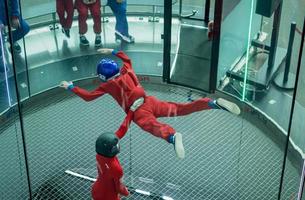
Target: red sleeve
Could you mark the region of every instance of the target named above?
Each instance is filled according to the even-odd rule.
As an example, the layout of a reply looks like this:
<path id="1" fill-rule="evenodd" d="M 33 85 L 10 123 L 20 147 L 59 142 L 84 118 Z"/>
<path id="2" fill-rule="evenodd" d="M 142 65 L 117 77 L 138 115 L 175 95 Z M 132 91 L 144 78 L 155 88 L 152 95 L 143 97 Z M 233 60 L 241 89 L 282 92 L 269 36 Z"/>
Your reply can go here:
<path id="1" fill-rule="evenodd" d="M 130 58 L 122 51 L 114 51 L 113 54 L 115 55 L 123 61 L 123 67 L 121 68 L 128 70 L 128 69 L 132 69 L 132 66 Z"/>
<path id="2" fill-rule="evenodd" d="M 127 115 L 124 120 L 122 124 L 121 124 L 119 128 L 115 133 L 118 138 L 121 139 L 125 136 L 126 132 L 127 132 L 132 120 L 134 113 L 135 112 L 129 111 L 128 111 Z"/>
<path id="3" fill-rule="evenodd" d="M 70 90 L 80 97 L 86 101 L 91 101 L 105 94 L 106 93 L 103 88 L 103 87 L 100 86 L 93 91 L 91 91 L 91 92 L 76 86 Z"/>
<path id="4" fill-rule="evenodd" d="M 113 170 L 114 170 L 113 173 L 113 179 L 115 187 L 117 193 L 124 196 L 128 196 L 129 194 L 129 192 L 126 186 L 122 183 L 121 179 L 123 176 L 123 170 L 119 162 L 116 162 L 114 167 Z"/>

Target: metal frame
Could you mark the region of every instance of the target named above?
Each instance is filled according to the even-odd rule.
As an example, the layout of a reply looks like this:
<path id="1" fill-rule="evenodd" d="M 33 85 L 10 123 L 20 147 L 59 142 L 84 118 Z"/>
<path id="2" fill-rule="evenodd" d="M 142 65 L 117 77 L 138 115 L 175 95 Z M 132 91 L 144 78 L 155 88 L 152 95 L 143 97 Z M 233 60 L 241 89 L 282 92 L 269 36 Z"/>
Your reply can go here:
<path id="1" fill-rule="evenodd" d="M 165 0 L 164 3 L 164 30 L 163 37 L 164 41 L 163 52 L 163 81 L 169 83 L 170 83 L 170 71 L 171 59 L 170 55 L 171 49 L 171 35 L 172 15 L 172 0 Z"/>
<path id="2" fill-rule="evenodd" d="M 14 81 L 16 93 L 17 103 L 18 114 L 20 123 L 21 134 L 22 142 L 22 147 L 24 155 L 25 168 L 26 172 L 27 183 L 29 195 L 29 199 L 31 200 L 32 198 L 32 190 L 30 178 L 29 173 L 29 167 L 27 149 L 25 135 L 24 125 L 23 118 L 23 114 L 21 110 L 21 99 L 18 86 L 17 72 L 15 63 L 14 59 L 13 60 L 12 58 L 12 62 L 14 77 Z M 9 37 L 8 36 L 10 44 L 13 44 L 11 27 L 10 20 L 7 20 L 8 29 Z M 5 14 L 7 18 L 8 19 L 9 19 L 9 15 L 8 8 L 9 8 L 8 3 L 9 2 L 5 1 Z M 13 48 L 11 48 L 11 56 L 14 58 L 15 56 L 15 54 Z"/>
<path id="3" fill-rule="evenodd" d="M 304 44 L 305 30 L 305 19 L 304 17 L 303 29 L 300 46 L 298 61 L 296 73 L 295 85 L 294 87 L 295 89 L 293 93 L 292 103 L 291 107 L 289 123 L 287 133 L 285 149 L 284 154 L 284 159 L 282 169 L 281 178 L 280 183 L 278 196 L 278 200 L 281 200 L 281 194 L 283 186 L 285 170 L 286 166 L 286 162 L 288 151 L 290 135 L 291 135 L 291 130 L 293 117 L 295 104 L 298 87 L 298 83 L 300 72 Z M 301 179 L 301 181 L 300 186 L 302 187 L 301 190 L 301 194 L 299 194 L 298 199 L 302 199 L 302 196 L 304 184 L 304 179 Z"/>
<path id="4" fill-rule="evenodd" d="M 221 26 L 222 20 L 223 0 L 217 0 L 215 1 L 214 20 L 214 24 L 213 35 L 214 35 L 212 43 L 211 63 L 210 68 L 210 81 L 209 79 L 210 92 L 213 93 L 215 92 L 217 85 L 217 76 L 218 68 L 219 54 L 220 40 Z"/>

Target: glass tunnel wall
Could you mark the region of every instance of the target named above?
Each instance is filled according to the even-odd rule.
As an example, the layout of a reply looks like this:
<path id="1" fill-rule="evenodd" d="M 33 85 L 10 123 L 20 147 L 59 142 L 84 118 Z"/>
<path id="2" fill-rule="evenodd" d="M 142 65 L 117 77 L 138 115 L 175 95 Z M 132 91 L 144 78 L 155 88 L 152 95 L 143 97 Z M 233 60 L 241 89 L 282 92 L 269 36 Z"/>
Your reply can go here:
<path id="1" fill-rule="evenodd" d="M 298 99 L 302 97 L 302 90 L 298 90 L 297 99 L 295 103 L 291 128 L 291 135 L 287 139 L 288 130 L 291 117 L 291 109 L 293 98 L 297 64 L 299 51 L 302 22 L 304 15 L 300 3 L 292 3 L 284 0 L 275 10 L 267 12 L 268 6 L 267 2 L 249 0 L 240 2 L 231 13 L 226 15 L 224 2 L 221 30 L 218 75 L 218 89 L 237 97 L 252 107 L 245 106 L 243 109 L 245 118 L 254 118 L 259 113 L 260 122 L 255 125 L 263 124 L 268 128 L 263 131 L 265 136 L 253 134 L 247 134 L 249 131 L 244 120 L 241 137 L 240 173 L 240 190 L 242 194 L 246 191 L 256 197 L 274 199 L 296 199 L 302 162 L 303 152 L 301 143 L 303 135 L 299 126 L 304 123 L 298 121 L 303 113 Z M 293 21 L 297 23 L 297 29 L 290 32 Z M 285 70 L 289 73 L 288 80 L 284 81 Z M 257 185 L 254 180 L 259 180 L 262 185 Z M 274 131 L 274 123 L 280 131 Z M 247 168 L 247 163 L 251 163 L 251 170 Z M 300 77 L 298 85 L 301 87 L 302 78 Z M 262 4 L 266 10 L 262 11 Z M 286 143 L 288 139 L 289 143 L 288 148 Z M 254 171 L 260 171 L 259 175 Z M 289 43 L 294 45 L 289 47 Z M 272 126 L 267 124 L 271 122 Z"/>
<path id="2" fill-rule="evenodd" d="M 132 125 L 129 134 L 122 140 L 119 158 L 124 169 L 126 185 L 144 191 L 150 191 L 151 196 L 165 196 L 175 199 L 278 199 L 280 184 L 282 180 L 281 199 L 291 199 L 297 196 L 304 149 L 302 128 L 303 103 L 303 77 L 299 79 L 291 129 L 290 140 L 285 167 L 283 165 L 292 98 L 294 90 L 278 89 L 272 81 L 276 74 L 267 83 L 255 82 L 260 79 L 259 70 L 267 62 L 270 55 L 266 46 L 270 47 L 274 14 L 268 17 L 258 14 L 256 10 L 258 0 L 223 1 L 221 24 L 217 78 L 217 90 L 223 92 L 229 100 L 239 102 L 243 114 L 238 117 L 216 111 L 196 113 L 191 117 L 177 117 L 161 120 L 172 125 L 184 134 L 187 158 L 181 162 L 175 158 L 173 147 L 143 132 L 136 125 Z M 30 33 L 18 41 L 19 49 L 12 37 L 15 28 L 7 24 L 8 28 L 1 33 L 1 64 L 7 68 L 0 75 L 1 80 L 0 129 L 0 199 L 27 199 L 30 195 L 34 199 L 78 199 L 89 198 L 92 182 L 87 178 L 78 178 L 67 173 L 74 172 L 90 178 L 96 178 L 95 151 L 94 147 L 97 136 L 105 130 L 114 131 L 125 115 L 108 95 L 101 100 L 87 103 L 68 92 L 58 88 L 59 81 L 72 80 L 76 84 L 92 91 L 98 84 L 95 68 L 101 56 L 96 53 L 93 19 L 89 16 L 87 38 L 90 46 L 81 46 L 79 39 L 78 11 L 74 9 L 74 18 L 70 32 L 70 39 L 65 36 L 59 23 L 55 1 L 32 0 L 20 2 L 21 15 L 31 27 Z M 129 34 L 135 37 L 135 44 L 129 45 L 119 43 L 115 37 L 116 18 L 106 1 L 101 1 L 102 20 L 101 31 L 103 47 L 124 50 L 132 60 L 134 69 L 149 94 L 164 100 L 183 102 L 210 95 L 199 91 L 210 91 L 211 67 L 213 41 L 208 38 L 208 22 L 214 19 L 216 1 L 210 1 L 209 19 L 206 18 L 206 0 L 172 1 L 172 11 L 170 51 L 170 82 L 184 87 L 153 83 L 153 79 L 162 77 L 166 61 L 163 60 L 164 48 L 164 1 L 145 1 L 141 2 L 129 0 L 127 6 Z M 285 65 L 281 63 L 288 48 L 290 22 L 296 21 L 298 29 L 302 27 L 304 12 L 296 8 L 305 8 L 302 4 L 293 4 L 283 1 L 278 41 L 275 68 L 281 64 L 277 72 L 284 71 Z M 295 75 L 301 37 L 296 32 L 291 62 L 290 72 Z M 151 197 L 135 194 L 129 198 L 142 199 L 151 199 Z M 258 118 L 258 123 L 252 123 L 251 118 Z M 304 65 L 304 50 L 301 64 Z M 264 45 L 257 47 L 252 43 Z"/>
<path id="3" fill-rule="evenodd" d="M 11 42 L 13 40 L 12 33 L 13 29 L 7 28 L 6 30 L 5 27 L 0 25 L 0 58 L 1 90 L 0 125 L 0 164 L 0 199 L 26 199 L 29 195 L 29 187 L 28 176 L 26 166 L 26 161 L 24 151 L 24 143 L 22 132 L 22 125 L 20 119 L 20 110 L 17 103 L 20 99 L 28 96 L 27 93 L 20 92 L 21 95 L 17 96 L 16 83 L 17 78 L 15 69 L 17 68 L 17 64 L 12 57 L 13 54 L 11 50 L 12 47 Z M 18 68 L 22 68 L 25 66 L 18 63 Z M 6 4 L 2 4 L 3 8 L 7 6 Z M 7 16 L 6 11 L 2 15 Z M 7 21 L 2 22 L 8 25 Z"/>

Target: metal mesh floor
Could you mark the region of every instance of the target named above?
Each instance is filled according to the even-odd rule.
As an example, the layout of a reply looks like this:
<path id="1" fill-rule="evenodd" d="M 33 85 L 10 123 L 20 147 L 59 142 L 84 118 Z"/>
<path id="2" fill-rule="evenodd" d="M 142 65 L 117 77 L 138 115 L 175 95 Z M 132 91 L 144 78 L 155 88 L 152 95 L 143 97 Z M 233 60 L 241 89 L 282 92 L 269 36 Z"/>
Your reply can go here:
<path id="1" fill-rule="evenodd" d="M 137 125 L 133 124 L 127 135 L 121 142 L 121 152 L 119 156 L 120 161 L 124 168 L 124 182 L 129 186 L 156 194 L 168 196 L 176 200 L 234 200 L 239 199 L 268 200 L 277 199 L 278 188 L 281 172 L 283 153 L 275 143 L 256 127 L 245 120 L 220 110 L 210 110 L 192 114 L 187 116 L 170 118 L 161 118 L 160 120 L 170 124 L 179 132 L 183 134 L 187 157 L 183 160 L 176 159 L 173 146 L 141 130 Z M 107 95 L 89 103 L 84 101 L 68 92 L 64 92 L 53 96 L 25 111 L 24 121 L 29 163 L 31 183 L 35 199 L 90 199 L 91 182 L 65 174 L 65 170 L 69 170 L 93 177 L 96 177 L 95 148 L 95 141 L 98 135 L 105 131 L 115 131 L 119 126 L 125 115 L 111 97 Z M 189 97 L 189 90 L 168 86 L 149 84 L 143 84 L 148 94 L 153 95 L 163 100 L 181 102 L 186 102 Z M 295 198 L 299 174 L 288 160 L 285 177 L 286 181 L 284 187 L 283 199 Z M 14 199 L 11 186 L 16 184 L 19 180 L 14 180 L 9 184 L 0 184 L 0 191 L 9 191 L 3 194 L 3 199 Z M 124 199 L 153 199 L 152 197 L 136 194 Z M 0 173 L 4 173 L 10 168 L 9 164 L 1 167 Z M 6 129 L 1 136 L 0 145 L 3 141 L 2 137 L 10 129 Z M 192 98 L 196 100 L 200 95 L 192 93 Z"/>

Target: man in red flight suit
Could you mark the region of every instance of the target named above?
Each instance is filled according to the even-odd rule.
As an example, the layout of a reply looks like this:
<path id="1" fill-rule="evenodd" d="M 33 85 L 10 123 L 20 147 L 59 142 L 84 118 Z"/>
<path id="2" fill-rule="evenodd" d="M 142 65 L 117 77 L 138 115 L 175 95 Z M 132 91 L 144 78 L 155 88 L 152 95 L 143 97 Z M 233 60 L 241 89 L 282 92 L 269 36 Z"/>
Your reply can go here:
<path id="1" fill-rule="evenodd" d="M 74 9 L 74 5 L 73 0 L 56 0 L 56 10 L 59 17 L 59 20 L 62 27 L 62 31 L 69 39 L 70 37 L 70 30 L 72 25 L 73 19 Z"/>
<path id="2" fill-rule="evenodd" d="M 154 135 L 154 136 L 162 138 L 173 145 L 177 156 L 182 159 L 185 155 L 182 139 L 182 134 L 177 132 L 169 125 L 158 121 L 157 118 L 162 117 L 169 117 L 187 115 L 199 111 L 209 109 L 223 109 L 238 115 L 240 111 L 239 107 L 233 103 L 221 98 L 215 100 L 208 98 L 201 98 L 192 102 L 186 103 L 180 103 L 161 101 L 152 96 L 147 96 L 139 82 L 132 67 L 131 61 L 125 53 L 121 51 L 116 51 L 112 49 L 99 49 L 98 51 L 103 54 L 113 54 L 123 60 L 123 65 L 120 69 L 114 60 L 106 59 L 102 59 L 97 68 L 97 73 L 102 82 L 95 90 L 90 92 L 81 88 L 74 86 L 72 82 L 62 81 L 60 86 L 73 92 L 82 98 L 86 101 L 91 101 L 105 94 L 110 94 L 124 110 L 128 114 L 124 121 L 125 127 L 128 126 L 130 120 L 131 120 L 144 130 Z"/>
<path id="3" fill-rule="evenodd" d="M 92 16 L 94 24 L 93 27 L 94 33 L 96 34 L 95 41 L 95 46 L 98 47 L 102 45 L 101 40 L 101 5 L 100 0 L 75 0 L 75 4 L 76 8 L 77 9 L 79 14 L 78 19 L 79 27 L 80 41 L 80 45 L 87 46 L 89 46 L 89 42 L 87 39 L 85 35 L 88 29 L 87 21 L 88 15 L 88 13 L 89 9 Z"/>
<path id="4" fill-rule="evenodd" d="M 126 186 L 122 182 L 123 170 L 118 159 L 116 155 L 120 152 L 119 142 L 119 138 L 113 133 L 108 133 L 108 132 L 100 135 L 96 141 L 96 156 L 98 175 L 96 182 L 93 184 L 91 192 L 93 200 L 119 200 L 121 195 L 124 196 L 128 196 L 129 192 Z"/>

